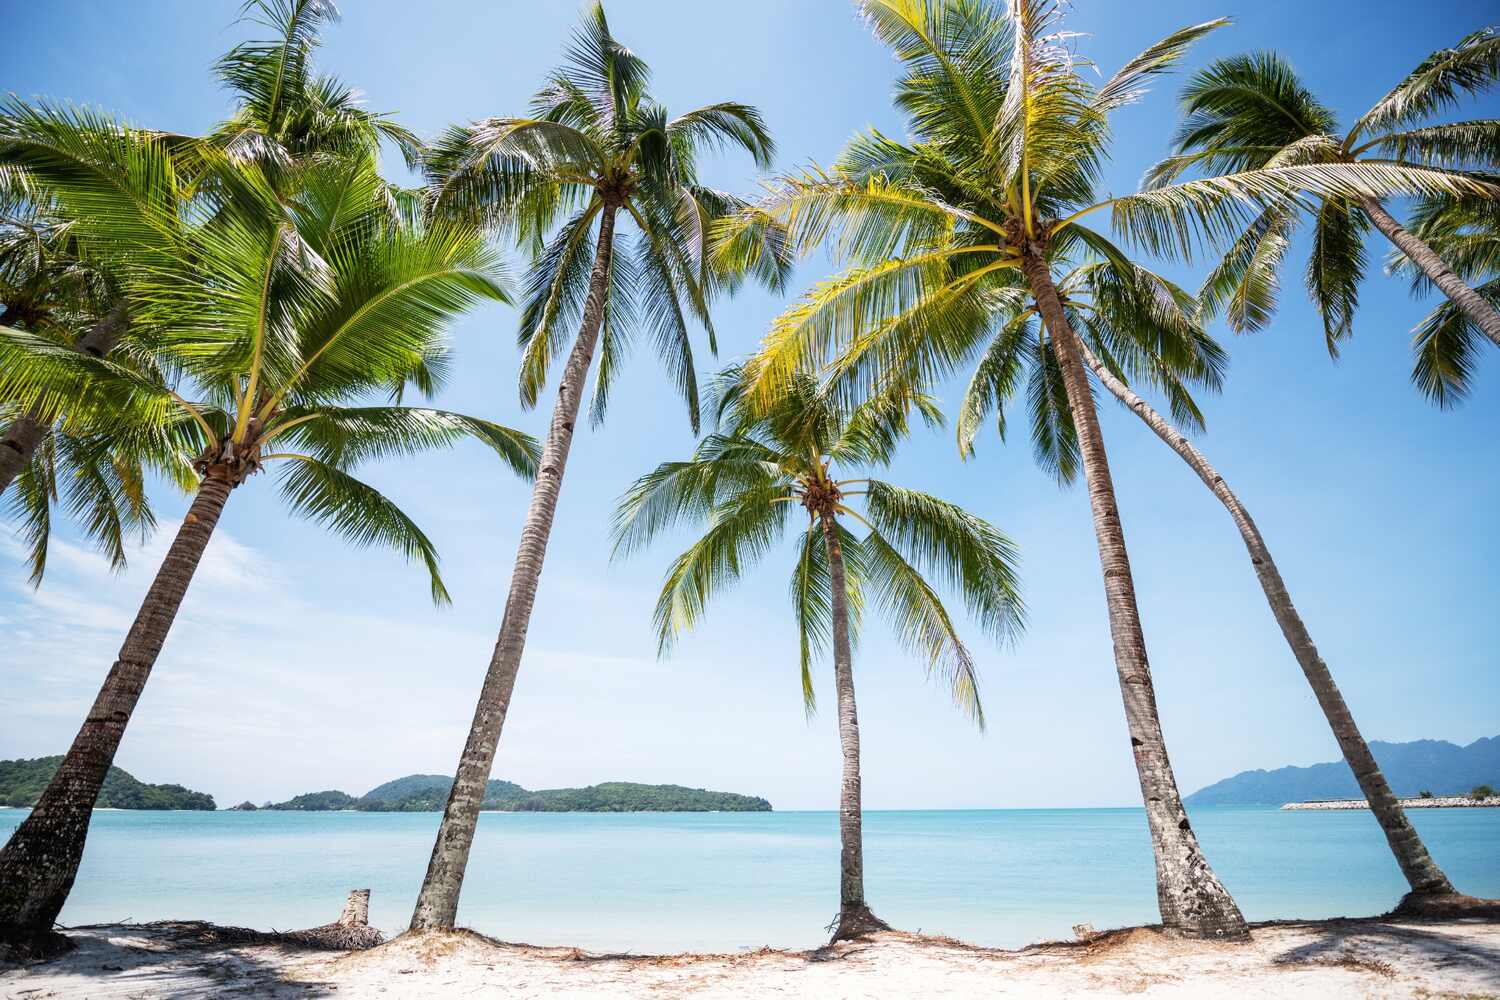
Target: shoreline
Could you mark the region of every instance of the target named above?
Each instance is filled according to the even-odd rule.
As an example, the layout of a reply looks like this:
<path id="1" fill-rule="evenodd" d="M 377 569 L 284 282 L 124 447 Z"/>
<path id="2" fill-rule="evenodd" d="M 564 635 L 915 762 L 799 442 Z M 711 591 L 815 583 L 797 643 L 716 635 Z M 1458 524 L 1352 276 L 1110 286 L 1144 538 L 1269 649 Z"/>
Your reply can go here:
<path id="1" fill-rule="evenodd" d="M 729 954 L 609 954 L 502 942 L 468 931 L 402 937 L 364 952 L 316 951 L 281 943 L 206 943 L 212 925 L 175 922 L 99 925 L 65 930 L 78 947 L 54 961 L 21 967 L 0 966 L 0 998 L 31 998 L 245 996 L 269 998 L 398 996 L 439 1000 L 485 994 L 504 982 L 507 997 L 610 998 L 628 996 L 726 998 L 762 995 L 957 998 L 1002 996 L 1185 997 L 1232 995 L 1253 981 L 1256 997 L 1295 999 L 1347 995 L 1386 998 L 1500 994 L 1500 923 L 1478 919 L 1340 918 L 1335 920 L 1258 922 L 1247 945 L 1170 938 L 1157 927 L 1132 927 L 1089 935 L 1086 941 L 1041 943 L 1017 950 L 987 949 L 950 939 L 894 931 L 811 951 L 750 950 Z"/>
<path id="2" fill-rule="evenodd" d="M 1500 808 L 1500 795 L 1477 800 L 1467 796 L 1438 796 L 1427 798 L 1405 798 L 1398 800 L 1402 809 L 1453 808 Z M 1369 809 L 1369 802 L 1364 799 L 1347 799 L 1343 800 L 1317 800 L 1282 804 L 1279 809 L 1291 811 L 1333 811 Z"/>

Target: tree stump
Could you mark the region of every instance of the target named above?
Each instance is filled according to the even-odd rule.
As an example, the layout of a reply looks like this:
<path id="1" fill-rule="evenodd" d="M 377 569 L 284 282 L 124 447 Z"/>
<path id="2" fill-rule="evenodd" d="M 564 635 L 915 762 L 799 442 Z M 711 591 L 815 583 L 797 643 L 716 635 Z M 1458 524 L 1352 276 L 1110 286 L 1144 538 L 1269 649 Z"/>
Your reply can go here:
<path id="1" fill-rule="evenodd" d="M 341 914 L 335 922 L 304 930 L 287 932 L 278 936 L 281 940 L 312 947 L 336 950 L 361 950 L 374 947 L 384 942 L 383 934 L 368 924 L 369 889 L 357 889 L 351 891 Z"/>

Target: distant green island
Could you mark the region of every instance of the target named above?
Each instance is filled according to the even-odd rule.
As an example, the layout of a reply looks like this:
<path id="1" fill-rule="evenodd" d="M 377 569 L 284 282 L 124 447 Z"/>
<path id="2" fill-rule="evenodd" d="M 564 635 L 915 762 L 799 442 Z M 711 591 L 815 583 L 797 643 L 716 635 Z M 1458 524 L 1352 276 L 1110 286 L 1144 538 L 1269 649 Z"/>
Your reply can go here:
<path id="1" fill-rule="evenodd" d="M 191 790 L 177 784 L 150 784 L 142 782 L 119 767 L 110 767 L 95 808 L 158 810 L 213 810 L 217 808 L 212 795 Z M 51 756 L 33 759 L 0 760 L 0 805 L 11 807 L 31 807 L 58 769 L 63 756 Z"/>
<path id="2" fill-rule="evenodd" d="M 482 809 L 488 811 L 533 812 L 642 812 L 771 811 L 772 806 L 765 798 L 672 785 L 652 785 L 624 782 L 611 782 L 580 788 L 529 790 L 513 782 L 493 779 L 488 782 Z M 439 811 L 444 807 L 453 780 L 449 776 L 416 774 L 386 782 L 358 797 L 336 790 L 303 793 L 281 803 L 267 803 L 259 807 L 246 802 L 232 808 L 239 810 L 414 812 Z"/>

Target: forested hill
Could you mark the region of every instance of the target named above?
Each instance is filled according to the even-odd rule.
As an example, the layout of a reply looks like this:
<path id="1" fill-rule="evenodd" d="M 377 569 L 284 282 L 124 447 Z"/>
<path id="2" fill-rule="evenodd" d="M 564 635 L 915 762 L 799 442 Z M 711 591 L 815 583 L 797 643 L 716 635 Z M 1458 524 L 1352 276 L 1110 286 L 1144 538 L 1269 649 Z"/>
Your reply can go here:
<path id="1" fill-rule="evenodd" d="M 213 810 L 217 807 L 212 796 L 174 784 L 151 784 L 143 783 L 121 768 L 111 766 L 95 808 Z M 56 772 L 63 758 L 59 755 L 41 758 L 0 761 L 0 806 L 32 806 Z"/>
<path id="2" fill-rule="evenodd" d="M 763 798 L 670 785 L 649 785 L 615 781 L 582 788 L 530 790 L 512 782 L 494 779 L 488 782 L 482 809 L 493 811 L 592 812 L 689 811 L 771 811 L 771 804 Z M 453 779 L 440 775 L 411 775 L 382 784 L 359 798 L 334 790 L 302 794 L 285 802 L 268 804 L 262 808 L 277 810 L 316 811 L 348 810 L 371 811 L 437 811 L 443 809 Z"/>
<path id="3" fill-rule="evenodd" d="M 1485 784 L 1500 787 L 1500 736 L 1480 739 L 1463 747 L 1445 741 L 1423 740 L 1405 743 L 1370 742 L 1371 750 L 1396 795 L 1413 798 L 1426 790 L 1437 796 L 1466 794 L 1477 785 Z M 1280 805 L 1290 802 L 1363 797 L 1347 764 L 1341 760 L 1308 766 L 1246 771 L 1203 788 L 1184 799 L 1188 805 Z"/>

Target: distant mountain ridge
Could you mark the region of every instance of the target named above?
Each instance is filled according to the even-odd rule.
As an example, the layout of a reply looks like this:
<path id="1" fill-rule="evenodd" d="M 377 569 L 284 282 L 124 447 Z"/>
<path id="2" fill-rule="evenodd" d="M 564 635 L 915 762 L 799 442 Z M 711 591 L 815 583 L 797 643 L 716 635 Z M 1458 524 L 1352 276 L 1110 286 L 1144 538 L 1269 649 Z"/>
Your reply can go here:
<path id="1" fill-rule="evenodd" d="M 141 809 L 213 810 L 217 807 L 211 795 L 191 790 L 177 784 L 150 784 L 142 782 L 121 768 L 112 766 L 108 771 L 95 808 Z M 32 759 L 0 760 L 0 806 L 31 807 L 55 774 L 64 758 L 59 755 Z"/>
<path id="2" fill-rule="evenodd" d="M 686 811 L 770 811 L 772 807 L 765 798 L 672 785 L 650 785 L 625 782 L 611 782 L 580 788 L 529 790 L 513 782 L 492 778 L 487 784 L 481 809 L 489 811 L 587 812 Z M 306 793 L 280 803 L 268 803 L 263 809 L 297 811 L 335 811 L 348 810 L 382 812 L 436 811 L 443 809 L 453 780 L 448 776 L 415 774 L 385 782 L 359 798 L 337 790 Z"/>
<path id="3" fill-rule="evenodd" d="M 1482 738 L 1462 747 L 1444 740 L 1422 740 L 1404 743 L 1371 741 L 1371 751 L 1397 797 L 1413 797 L 1426 790 L 1437 796 L 1466 794 L 1480 783 L 1500 787 L 1500 736 Z M 1347 764 L 1342 760 L 1303 767 L 1291 766 L 1270 770 L 1247 770 L 1201 789 L 1184 799 L 1187 805 L 1279 805 L 1310 800 L 1359 798 L 1363 796 Z"/>

